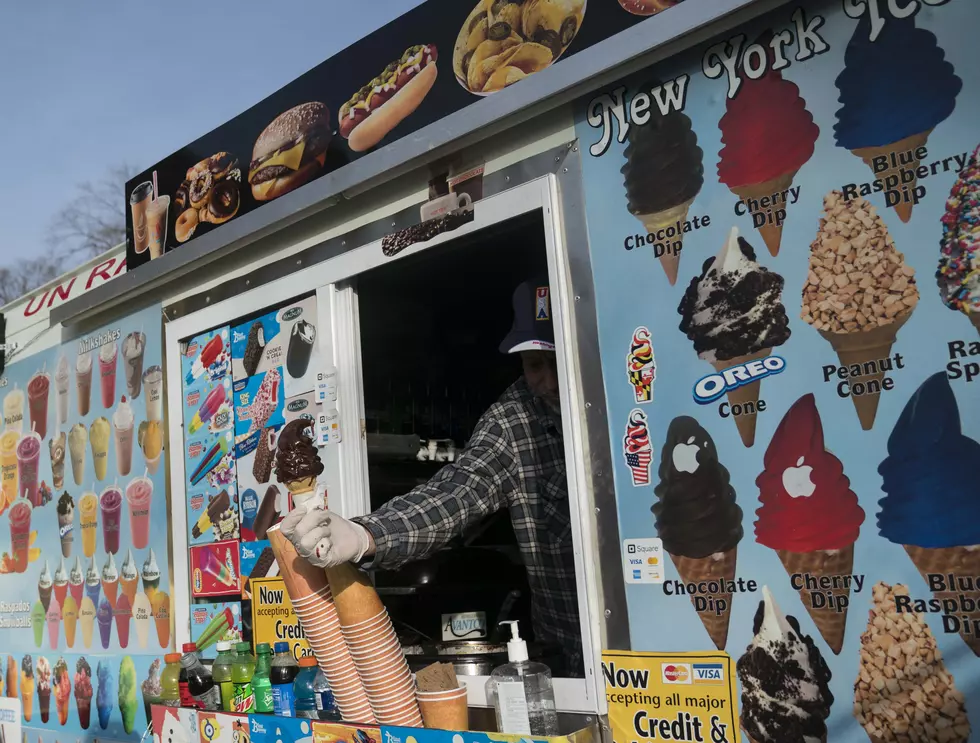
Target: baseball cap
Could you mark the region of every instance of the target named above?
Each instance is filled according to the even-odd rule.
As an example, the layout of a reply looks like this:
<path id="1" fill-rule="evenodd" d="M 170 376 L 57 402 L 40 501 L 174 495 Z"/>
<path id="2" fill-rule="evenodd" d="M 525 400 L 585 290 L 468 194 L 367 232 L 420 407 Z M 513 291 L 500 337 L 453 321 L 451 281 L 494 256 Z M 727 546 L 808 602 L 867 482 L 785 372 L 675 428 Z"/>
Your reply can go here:
<path id="1" fill-rule="evenodd" d="M 514 317 L 512 328 L 499 347 L 501 353 L 510 354 L 533 350 L 555 351 L 551 296 L 546 276 L 538 279 L 521 283 L 514 291 L 512 300 Z"/>

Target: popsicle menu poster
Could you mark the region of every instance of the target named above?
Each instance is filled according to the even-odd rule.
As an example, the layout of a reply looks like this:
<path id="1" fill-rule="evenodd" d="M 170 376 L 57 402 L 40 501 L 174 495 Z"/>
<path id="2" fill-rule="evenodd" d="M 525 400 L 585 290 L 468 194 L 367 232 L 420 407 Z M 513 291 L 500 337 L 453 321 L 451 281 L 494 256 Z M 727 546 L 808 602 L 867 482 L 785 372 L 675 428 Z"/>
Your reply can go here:
<path id="1" fill-rule="evenodd" d="M 576 124 L 582 155 L 603 367 L 633 650 L 683 651 L 726 650 L 736 662 L 742 741 L 980 741 L 980 495 L 975 471 L 980 461 L 980 252 L 980 166 L 977 161 L 980 76 L 972 54 L 980 29 L 975 3 L 824 2 L 790 4 L 673 59 L 597 91 L 580 102 Z M 671 677 L 694 693 L 705 679 L 677 668 Z"/>
<path id="2" fill-rule="evenodd" d="M 22 698 L 25 728 L 56 730 L 71 738 L 93 732 L 108 739 L 137 739 L 147 723 L 141 699 L 144 689 L 153 695 L 159 666 L 150 666 L 172 647 L 169 560 L 165 474 L 161 317 L 159 307 L 153 307 L 10 364 L 0 379 L 3 419 L 0 447 L 0 653 L 3 696 Z"/>

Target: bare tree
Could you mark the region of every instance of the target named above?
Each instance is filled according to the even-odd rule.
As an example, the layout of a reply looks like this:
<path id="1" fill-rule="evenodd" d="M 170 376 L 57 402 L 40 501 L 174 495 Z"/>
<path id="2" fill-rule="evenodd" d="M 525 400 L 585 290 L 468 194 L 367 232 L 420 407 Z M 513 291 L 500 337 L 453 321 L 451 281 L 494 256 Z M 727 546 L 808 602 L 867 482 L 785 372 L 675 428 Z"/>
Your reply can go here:
<path id="1" fill-rule="evenodd" d="M 63 272 L 62 261 L 52 253 L 49 252 L 34 258 L 22 259 L 11 265 L 0 267 L 0 307 L 15 300 L 59 276 Z"/>
<path id="2" fill-rule="evenodd" d="M 115 247 L 125 241 L 126 218 L 124 192 L 125 184 L 137 171 L 126 163 L 109 168 L 101 179 L 94 181 L 85 181 L 76 186 L 76 196 L 53 216 L 47 228 L 47 240 L 54 253 L 78 263 L 97 256 Z"/>

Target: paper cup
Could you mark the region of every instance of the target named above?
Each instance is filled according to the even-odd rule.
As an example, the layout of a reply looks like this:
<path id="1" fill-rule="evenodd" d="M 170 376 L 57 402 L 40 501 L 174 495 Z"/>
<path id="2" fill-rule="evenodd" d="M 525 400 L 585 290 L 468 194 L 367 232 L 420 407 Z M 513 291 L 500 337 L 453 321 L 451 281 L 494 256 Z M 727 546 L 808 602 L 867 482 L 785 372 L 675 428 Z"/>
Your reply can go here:
<path id="1" fill-rule="evenodd" d="M 382 611 L 381 613 L 364 621 L 353 624 L 341 622 L 345 632 L 350 632 L 353 634 L 357 634 L 363 631 L 385 623 L 386 621 L 390 623 L 390 618 L 386 611 Z"/>
<path id="2" fill-rule="evenodd" d="M 467 686 L 462 686 L 456 689 L 431 692 L 426 692 L 418 691 L 417 696 L 420 701 L 423 699 L 430 700 L 436 700 L 456 698 L 460 696 L 466 697 L 468 693 Z"/>
<path id="3" fill-rule="evenodd" d="M 404 708 L 413 708 L 417 703 L 413 690 L 409 688 L 407 691 L 403 689 L 396 693 L 383 692 L 367 693 L 368 698 L 369 698 L 376 713 L 386 713 L 390 714 L 397 710 Z"/>
<path id="4" fill-rule="evenodd" d="M 387 726 L 408 727 L 419 728 L 423 727 L 423 721 L 421 716 L 418 712 L 405 718 L 391 720 L 386 722 Z"/>
<path id="5" fill-rule="evenodd" d="M 465 693 L 460 696 L 436 700 L 420 698 L 418 703 L 423 721 L 425 727 L 443 730 L 466 731 L 469 726 L 467 697 Z"/>
<path id="6" fill-rule="evenodd" d="M 366 691 L 372 692 L 389 690 L 393 695 L 398 694 L 407 689 L 414 694 L 414 680 L 410 674 L 400 676 L 395 676 L 389 679 L 379 680 L 372 683 L 367 681 L 362 682 Z"/>
<path id="7" fill-rule="evenodd" d="M 279 567 L 280 575 L 283 579 L 290 597 L 291 601 L 300 600 L 304 597 L 316 594 L 329 586 L 326 574 L 321 570 L 300 557 L 291 543 L 282 533 L 278 524 L 268 530 L 267 536 Z"/>
<path id="8" fill-rule="evenodd" d="M 325 571 L 330 585 L 337 611 L 343 625 L 354 625 L 370 619 L 384 611 L 384 606 L 366 574 L 359 570 L 349 563 L 345 563 L 336 567 L 329 568 Z"/>
<path id="9" fill-rule="evenodd" d="M 390 637 L 368 644 L 363 644 L 348 643 L 352 656 L 366 660 L 370 660 L 375 656 L 386 655 L 391 652 L 402 650 L 400 642 L 394 637 Z"/>
<path id="10" fill-rule="evenodd" d="M 362 678 L 374 680 L 378 679 L 384 676 L 395 675 L 399 673 L 403 673 L 407 671 L 407 665 L 402 654 L 392 654 L 384 657 L 380 657 L 376 660 L 368 661 L 353 659 L 356 666 Z"/>

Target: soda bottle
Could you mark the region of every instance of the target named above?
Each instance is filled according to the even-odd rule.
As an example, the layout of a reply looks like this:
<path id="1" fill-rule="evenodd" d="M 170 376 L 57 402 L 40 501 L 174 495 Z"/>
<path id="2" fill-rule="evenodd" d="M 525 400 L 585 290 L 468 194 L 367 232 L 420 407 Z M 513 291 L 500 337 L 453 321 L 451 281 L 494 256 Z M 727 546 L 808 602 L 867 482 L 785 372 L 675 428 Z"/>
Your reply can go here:
<path id="1" fill-rule="evenodd" d="M 239 713 L 255 713 L 255 695 L 252 685 L 256 661 L 248 642 L 239 642 L 236 647 L 236 654 L 232 667 L 232 678 L 234 690 L 234 696 L 233 711 Z"/>
<path id="2" fill-rule="evenodd" d="M 271 650 L 268 643 L 261 643 L 256 646 L 257 656 L 255 670 L 252 681 L 253 689 L 255 696 L 255 711 L 259 713 L 274 713 L 274 704 L 272 694 L 270 674 L 271 668 Z"/>
<path id="3" fill-rule="evenodd" d="M 274 648 L 276 653 L 271 665 L 270 674 L 271 688 L 273 699 L 274 713 L 280 716 L 291 717 L 295 716 L 295 707 L 293 689 L 293 685 L 295 678 L 299 672 L 299 667 L 292 655 L 288 642 L 276 642 Z"/>
<path id="4" fill-rule="evenodd" d="M 314 697 L 317 710 L 317 719 L 327 721 L 340 722 L 342 718 L 336 706 L 335 700 L 326 677 L 322 670 L 318 669 L 314 682 Z"/>
<path id="5" fill-rule="evenodd" d="M 190 693 L 188 682 L 187 665 L 185 665 L 185 659 L 190 655 L 196 658 L 196 643 L 187 643 L 182 645 L 183 655 L 180 661 L 179 684 L 180 702 L 180 706 L 186 708 L 197 708 L 197 705 Z M 192 662 L 188 659 L 188 664 Z"/>
<path id="6" fill-rule="evenodd" d="M 181 660 L 181 664 L 186 672 L 188 689 L 196 708 L 208 711 L 219 711 L 221 707 L 220 689 L 215 683 L 211 673 L 201 662 L 196 652 L 191 652 L 184 655 Z"/>
<path id="7" fill-rule="evenodd" d="M 233 711 L 234 692 L 232 680 L 232 668 L 234 657 L 231 642 L 221 641 L 216 646 L 218 653 L 217 657 L 212 666 L 212 676 L 215 683 L 219 686 L 221 697 L 222 709 L 227 712 Z"/>
<path id="8" fill-rule="evenodd" d="M 181 699 L 179 683 L 181 668 L 180 662 L 181 658 L 180 653 L 165 654 L 164 659 L 166 664 L 161 675 L 161 681 L 162 691 L 160 699 L 162 704 L 169 707 L 181 707 Z"/>
<path id="9" fill-rule="evenodd" d="M 305 656 L 299 660 L 299 672 L 294 681 L 293 689 L 296 717 L 314 719 L 318 719 L 318 714 L 315 695 L 315 682 L 318 671 L 316 658 L 309 656 Z"/>

